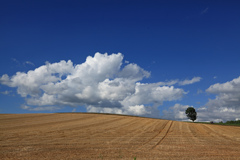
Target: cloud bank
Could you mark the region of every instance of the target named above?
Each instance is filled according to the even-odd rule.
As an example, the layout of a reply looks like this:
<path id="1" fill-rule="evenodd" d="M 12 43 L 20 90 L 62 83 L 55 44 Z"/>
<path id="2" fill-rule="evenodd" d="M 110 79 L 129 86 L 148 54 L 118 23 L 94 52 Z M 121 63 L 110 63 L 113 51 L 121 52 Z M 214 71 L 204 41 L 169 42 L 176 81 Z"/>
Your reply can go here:
<path id="1" fill-rule="evenodd" d="M 219 121 L 225 121 L 239 119 L 240 117 L 240 77 L 239 77 L 229 81 L 221 84 L 219 83 L 212 85 L 205 91 L 216 95 L 215 99 L 210 99 L 206 105 L 201 109 L 204 113 L 203 117 L 208 117 L 206 116 L 212 117 L 212 120 L 215 119 Z"/>
<path id="2" fill-rule="evenodd" d="M 240 77 L 239 77 L 232 80 L 221 84 L 219 83 L 210 86 L 206 91 L 207 92 L 212 94 L 216 94 L 216 95 L 215 99 L 209 99 L 209 101 L 203 106 L 199 108 L 196 108 L 198 114 L 197 119 L 197 121 L 214 121 L 216 122 L 225 121 L 223 122 L 233 120 L 240 119 Z M 168 110 L 164 110 L 163 113 L 163 118 L 168 119 L 179 120 L 183 121 L 187 120 L 185 113 L 186 108 L 194 106 L 175 104 L 174 106 L 169 108 Z"/>
<path id="3" fill-rule="evenodd" d="M 142 79 L 150 77 L 150 73 L 136 64 L 124 61 L 121 53 L 111 55 L 96 53 L 93 57 L 88 56 L 83 64 L 73 64 L 71 60 L 54 63 L 47 62 L 43 65 L 33 70 L 29 70 L 27 73 L 19 72 L 12 76 L 5 74 L 0 77 L 0 83 L 17 89 L 17 93 L 25 99 L 25 103 L 20 108 L 32 111 L 41 111 L 48 110 L 52 111 L 60 109 L 64 106 L 78 107 L 77 106 L 85 107 L 88 112 L 114 113 L 154 117 L 159 117 L 159 112 L 158 107 L 167 101 L 174 101 L 179 100 L 187 93 L 181 88 L 173 87 L 188 85 L 201 81 L 202 77 L 194 77 L 191 79 L 181 80 L 173 80 L 165 82 L 149 83 L 141 83 Z M 203 106 L 196 109 L 198 113 L 198 121 L 225 121 L 229 120 L 240 119 L 240 77 L 225 83 L 217 83 L 209 87 L 205 92 L 217 95 L 215 99 L 211 99 Z M 168 109 L 163 111 L 163 115 L 161 118 L 177 120 L 187 120 L 185 113 L 186 108 L 191 106 L 178 103 Z M 0 94 L 10 94 L 6 90 Z"/>
<path id="4" fill-rule="evenodd" d="M 182 85 L 191 84 L 200 80 L 198 77 L 191 80 L 181 82 L 177 81 L 152 83 L 141 83 L 141 80 L 150 76 L 150 72 L 143 69 L 136 64 L 132 63 L 123 63 L 123 55 L 120 53 L 112 55 L 96 53 L 93 57 L 89 56 L 87 57 L 85 63 L 74 65 L 71 60 L 65 61 L 64 60 L 57 63 L 52 63 L 46 62 L 46 64 L 26 73 L 22 72 L 18 72 L 11 77 L 6 74 L 0 78 L 0 83 L 12 87 L 16 87 L 18 94 L 25 98 L 26 102 L 22 107 L 24 109 L 36 111 L 43 110 L 52 110 L 57 109 L 61 106 L 73 106 L 71 107 L 81 106 L 86 107 L 88 112 L 99 112 L 151 116 L 158 116 L 159 111 L 156 108 L 165 101 L 172 101 L 181 99 L 185 93 L 183 89 L 170 86 L 178 82 Z"/>
<path id="5" fill-rule="evenodd" d="M 174 120 L 181 121 L 188 121 L 187 117 L 185 113 L 186 109 L 189 107 L 194 107 L 192 106 L 186 105 L 176 104 L 172 107 L 171 107 L 167 110 L 163 110 L 163 114 L 165 114 L 161 117 L 164 119 Z"/>

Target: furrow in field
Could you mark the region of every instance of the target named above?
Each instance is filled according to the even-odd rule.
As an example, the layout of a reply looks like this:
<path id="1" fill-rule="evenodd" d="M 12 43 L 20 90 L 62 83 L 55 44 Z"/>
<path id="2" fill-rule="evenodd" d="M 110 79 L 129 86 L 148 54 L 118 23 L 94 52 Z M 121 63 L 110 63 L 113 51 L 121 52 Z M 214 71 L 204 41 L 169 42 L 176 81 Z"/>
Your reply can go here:
<path id="1" fill-rule="evenodd" d="M 169 122 L 170 121 L 164 121 L 164 123 L 161 123 L 161 127 L 159 128 L 157 133 L 154 132 L 154 135 L 150 134 L 149 136 L 150 136 L 147 140 L 147 141 L 142 144 L 142 146 L 138 147 L 140 148 L 137 148 L 141 150 L 142 148 L 147 146 L 147 144 L 151 146 L 154 145 L 154 141 L 153 140 L 161 134 L 161 133 L 165 128 Z M 157 123 L 159 123 L 158 121 Z"/>
<path id="2" fill-rule="evenodd" d="M 165 139 L 168 134 L 171 127 L 172 127 L 173 121 L 169 121 L 170 124 L 169 127 L 168 127 L 166 132 L 164 136 L 160 139 L 156 145 L 152 147 L 152 149 L 156 148 L 160 143 L 161 145 L 161 142 Z"/>

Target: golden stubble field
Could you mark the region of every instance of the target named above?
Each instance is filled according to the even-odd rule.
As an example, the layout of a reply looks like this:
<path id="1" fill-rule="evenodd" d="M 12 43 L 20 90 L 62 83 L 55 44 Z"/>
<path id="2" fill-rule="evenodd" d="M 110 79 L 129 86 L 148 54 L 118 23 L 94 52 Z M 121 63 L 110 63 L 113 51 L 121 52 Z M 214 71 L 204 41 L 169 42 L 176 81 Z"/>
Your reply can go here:
<path id="1" fill-rule="evenodd" d="M 15 160 L 20 159 L 27 159 L 31 160 L 40 159 L 70 159 L 74 160 L 81 159 L 91 159 L 95 160 L 110 159 L 127 159 L 132 160 L 135 158 L 138 160 L 144 159 L 148 160 L 155 159 L 211 159 L 240 159 L 240 127 L 199 124 L 147 118 L 114 115 L 96 114 L 72 113 L 63 113 L 59 114 L 0 114 L 0 159 L 11 159 Z"/>

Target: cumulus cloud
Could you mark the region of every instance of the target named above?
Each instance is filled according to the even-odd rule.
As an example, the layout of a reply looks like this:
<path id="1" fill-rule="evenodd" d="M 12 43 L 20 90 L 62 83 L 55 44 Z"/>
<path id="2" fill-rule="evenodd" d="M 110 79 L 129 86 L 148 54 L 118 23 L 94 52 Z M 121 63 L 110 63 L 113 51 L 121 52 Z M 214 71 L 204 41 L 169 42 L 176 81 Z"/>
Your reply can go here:
<path id="1" fill-rule="evenodd" d="M 236 120 L 234 119 L 240 118 L 240 110 L 238 109 L 223 107 L 212 106 L 208 104 L 205 106 L 197 109 L 198 117 L 198 121 L 210 121 L 219 122 L 221 121 L 225 122 L 231 120 Z"/>
<path id="2" fill-rule="evenodd" d="M 65 61 L 64 60 L 57 63 L 52 63 L 46 62 L 46 64 L 26 73 L 22 72 L 18 72 L 12 76 L 5 74 L 0 79 L 1 84 L 17 88 L 17 93 L 26 99 L 26 104 L 21 108 L 25 109 L 38 111 L 60 109 L 55 106 L 85 106 L 88 112 L 98 112 L 126 114 L 140 115 L 157 116 L 157 107 L 165 101 L 172 101 L 181 99 L 186 92 L 180 88 L 176 88 L 172 85 L 180 82 L 176 80 L 168 82 L 146 83 L 141 83 L 141 80 L 150 76 L 150 72 L 146 71 L 136 64 L 132 63 L 123 63 L 123 55 L 120 53 L 110 55 L 97 53 L 93 56 L 87 56 L 85 63 L 74 65 L 71 60 Z M 193 78 L 194 79 L 181 82 L 182 85 L 191 84 L 200 80 L 198 76 Z"/>
<path id="3" fill-rule="evenodd" d="M 232 80 L 221 84 L 219 83 L 212 85 L 205 91 L 216 95 L 215 99 L 210 99 L 206 105 L 205 111 L 204 114 L 210 117 L 213 117 L 213 119 L 217 119 L 218 121 L 222 121 L 233 120 L 237 118 L 240 118 L 240 77 L 239 77 Z"/>
<path id="4" fill-rule="evenodd" d="M 10 87 L 17 87 L 17 92 L 23 97 L 27 97 L 27 95 L 31 96 L 32 97 L 39 97 L 42 93 L 41 87 L 48 84 L 55 83 L 61 80 L 61 78 L 64 74 L 68 74 L 73 68 L 72 62 L 70 61 L 66 62 L 64 61 L 58 62 L 60 63 L 47 64 L 38 68 L 33 71 L 31 70 L 26 73 L 21 72 L 17 72 L 14 76 L 10 77 L 6 74 L 1 77 L 0 79 L 0 83 L 1 83 Z"/>
<path id="5" fill-rule="evenodd" d="M 106 108 L 100 107 L 88 106 L 87 109 L 88 112 L 92 112 L 105 113 L 109 113 L 122 114 L 131 115 L 146 116 L 157 117 L 159 116 L 158 113 L 156 115 L 156 111 L 159 112 L 155 107 L 140 105 L 137 105 L 133 106 L 124 106 L 121 108 L 112 108 L 104 107 Z"/>
<path id="6" fill-rule="evenodd" d="M 231 81 L 225 83 L 219 84 L 221 83 L 217 83 L 215 84 L 210 86 L 206 91 L 210 93 L 219 94 L 222 96 L 224 94 L 230 94 L 232 95 L 230 96 L 235 96 L 231 94 L 239 93 L 240 93 L 240 77 L 239 77 L 237 78 L 236 78 Z M 238 98 L 238 95 L 237 96 Z"/>
<path id="7" fill-rule="evenodd" d="M 184 121 L 188 121 L 188 119 L 185 113 L 186 109 L 189 107 L 194 107 L 192 106 L 186 105 L 176 104 L 172 107 L 171 107 L 167 110 L 163 110 L 163 114 L 162 118 L 165 119 L 173 120 Z"/>

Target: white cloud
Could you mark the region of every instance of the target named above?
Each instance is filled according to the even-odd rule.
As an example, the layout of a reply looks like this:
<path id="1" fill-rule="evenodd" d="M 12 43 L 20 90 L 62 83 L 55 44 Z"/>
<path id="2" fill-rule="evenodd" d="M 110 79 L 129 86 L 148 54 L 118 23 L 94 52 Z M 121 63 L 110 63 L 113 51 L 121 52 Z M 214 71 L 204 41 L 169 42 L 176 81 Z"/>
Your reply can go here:
<path id="1" fill-rule="evenodd" d="M 15 75 L 10 78 L 7 74 L 3 75 L 0 79 L 0 83 L 7 85 L 10 87 L 17 87 L 17 92 L 23 97 L 27 97 L 27 95 L 34 97 L 36 97 L 40 96 L 42 92 L 40 87 L 50 83 L 61 81 L 61 77 L 66 74 L 70 73 L 73 68 L 72 63 L 71 61 L 66 62 L 64 61 L 58 62 L 60 63 L 47 64 L 38 68 L 37 68 L 33 71 L 31 70 L 26 73 L 21 72 L 17 72 Z"/>
<path id="2" fill-rule="evenodd" d="M 240 77 L 237 78 L 230 81 L 222 84 L 218 83 L 215 84 L 210 86 L 206 91 L 210 93 L 216 94 L 216 98 L 214 99 L 209 99 L 209 100 L 206 105 L 203 106 L 199 108 L 195 108 L 197 112 L 197 121 L 215 121 L 213 122 L 225 121 L 234 120 L 240 118 Z M 189 106 L 177 104 L 173 107 L 172 107 L 168 110 L 163 111 L 164 115 L 163 117 L 167 119 L 182 120 L 186 120 L 186 115 L 183 113 Z"/>
<path id="3" fill-rule="evenodd" d="M 135 89 L 135 93 L 127 97 L 123 100 L 123 104 L 127 105 L 128 106 L 142 104 L 146 104 L 153 103 L 161 105 L 163 101 L 171 101 L 180 99 L 185 93 L 183 89 L 175 88 L 172 86 L 159 86 L 156 84 L 148 84 L 136 83 Z"/>
<path id="4" fill-rule="evenodd" d="M 211 100 L 206 104 L 208 105 L 199 108 L 195 108 L 197 113 L 197 119 L 196 121 L 204 122 L 208 122 L 212 121 L 216 122 L 233 120 L 238 119 L 240 119 L 240 110 L 236 108 L 226 107 L 222 107 L 216 106 L 215 107 L 216 102 L 215 100 Z M 193 107 L 193 106 L 177 104 L 176 104 L 172 107 L 171 107 L 167 110 L 163 110 L 163 115 L 161 118 L 165 119 L 183 121 L 189 121 L 186 116 L 185 111 L 188 107 Z M 213 105 L 212 102 L 213 101 L 215 102 Z"/>
<path id="5" fill-rule="evenodd" d="M 151 114 L 151 111 L 148 111 L 147 107 L 146 107 L 143 105 L 136 105 L 134 106 L 129 106 L 125 107 L 125 110 L 126 114 L 137 115 L 144 115 Z"/>
<path id="6" fill-rule="evenodd" d="M 197 121 L 213 121 L 217 122 L 222 121 L 226 121 L 238 119 L 240 118 L 240 77 L 239 77 L 232 80 L 222 84 L 218 83 L 215 84 L 210 86 L 206 91 L 206 92 L 211 93 L 216 95 L 215 99 L 209 99 L 209 101 L 203 106 L 199 108 L 195 108 L 197 112 Z M 172 107 L 168 110 L 163 111 L 164 115 L 163 117 L 167 119 L 181 120 L 185 120 L 184 117 L 183 111 L 188 107 L 186 106 L 178 104 L 177 104 L 173 107 Z"/>
<path id="7" fill-rule="evenodd" d="M 194 107 L 192 106 L 186 105 L 176 104 L 172 107 L 171 107 L 167 110 L 163 110 L 163 114 L 162 118 L 172 120 L 184 121 L 188 121 L 188 119 L 185 113 L 186 109 L 189 107 Z"/>
<path id="8" fill-rule="evenodd" d="M 172 80 L 165 82 L 158 82 L 157 85 L 161 85 L 161 86 L 165 85 L 169 86 L 173 85 L 177 85 L 181 86 L 188 85 L 198 82 L 200 82 L 202 78 L 200 77 L 193 77 L 193 78 L 189 80 L 190 79 L 181 80 L 183 81 L 176 79 L 177 80 Z"/>
<path id="9" fill-rule="evenodd" d="M 207 118 L 206 116 L 210 117 L 213 119 L 211 120 L 217 119 L 222 121 L 233 120 L 237 118 L 240 118 L 240 77 L 239 77 L 232 80 L 222 84 L 218 83 L 215 84 L 210 86 L 210 87 L 205 91 L 213 94 L 217 94 L 215 99 L 210 99 L 206 105 L 206 109 L 204 113 L 206 115 L 205 118 Z"/>
<path id="10" fill-rule="evenodd" d="M 24 65 L 26 64 L 34 66 L 36 65 L 32 62 L 28 61 L 27 61 L 23 63 L 25 64 Z"/>
<path id="11" fill-rule="evenodd" d="M 237 118 L 240 118 L 240 111 L 232 108 L 220 108 L 209 106 L 204 106 L 206 107 L 196 108 L 197 116 L 196 123 L 197 121 L 204 122 L 208 122 L 212 121 L 217 122 L 223 121 L 234 120 Z M 177 104 L 176 104 L 172 107 L 171 107 L 167 110 L 163 110 L 163 115 L 161 118 L 165 119 L 181 121 L 190 121 L 187 117 L 185 113 L 186 109 L 189 107 L 193 107 L 193 106 Z"/>
<path id="12" fill-rule="evenodd" d="M 219 107 L 212 106 L 208 104 L 207 103 L 206 107 L 199 108 L 197 111 L 198 113 L 198 121 L 212 121 L 217 122 L 224 121 L 235 120 L 236 118 L 240 118 L 240 110 L 235 108 Z"/>
<path id="13" fill-rule="evenodd" d="M 179 81 L 178 84 L 181 85 L 187 85 L 192 84 L 198 82 L 203 78 L 200 77 L 195 77 L 190 80 L 186 79 L 187 80 Z"/>
<path id="14" fill-rule="evenodd" d="M 120 71 L 118 75 L 123 78 L 132 79 L 135 81 L 142 80 L 143 76 L 144 77 L 148 78 L 150 75 L 151 74 L 138 66 L 139 65 L 134 64 L 130 63 L 132 64 L 129 64 L 122 69 L 122 71 Z"/>
<path id="15" fill-rule="evenodd" d="M 25 110 L 34 111 L 53 111 L 57 110 L 62 109 L 62 107 L 50 106 L 46 106 L 36 107 L 36 108 L 25 105 L 22 105 L 21 108 Z"/>
<path id="16" fill-rule="evenodd" d="M 159 116 L 159 111 L 156 107 L 150 106 L 141 105 L 129 106 L 124 106 L 121 108 L 109 108 L 95 107 L 90 105 L 90 106 L 87 107 L 87 111 L 90 112 L 107 113 L 123 114 L 128 115 L 136 115 L 141 116 L 154 117 L 158 118 Z"/>
<path id="17" fill-rule="evenodd" d="M 210 93 L 219 94 L 231 94 L 240 93 L 240 77 L 234 79 L 233 80 L 222 84 L 218 83 L 215 84 L 210 86 L 206 91 Z"/>
<path id="18" fill-rule="evenodd" d="M 146 71 L 136 64 L 130 63 L 123 63 L 123 55 L 120 53 L 110 55 L 97 53 L 92 57 L 89 55 L 84 63 L 75 65 L 70 61 L 61 61 L 57 63 L 52 63 L 46 62 L 46 64 L 26 73 L 22 72 L 18 72 L 14 75 L 10 77 L 5 74 L 0 79 L 1 84 L 11 87 L 16 87 L 18 94 L 25 98 L 27 105 L 21 108 L 31 110 L 45 110 L 57 109 L 59 108 L 54 106 L 85 106 L 89 112 L 102 112 L 139 115 L 158 116 L 157 107 L 165 101 L 172 101 L 181 99 L 186 92 L 182 89 L 170 86 L 179 82 L 177 80 L 168 82 L 148 83 L 140 83 L 141 79 L 150 77 L 150 72 Z M 193 79 L 186 82 L 182 82 L 183 85 L 190 84 L 200 80 L 199 77 L 194 77 Z"/>

